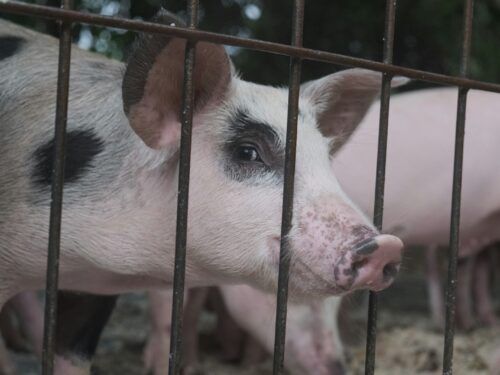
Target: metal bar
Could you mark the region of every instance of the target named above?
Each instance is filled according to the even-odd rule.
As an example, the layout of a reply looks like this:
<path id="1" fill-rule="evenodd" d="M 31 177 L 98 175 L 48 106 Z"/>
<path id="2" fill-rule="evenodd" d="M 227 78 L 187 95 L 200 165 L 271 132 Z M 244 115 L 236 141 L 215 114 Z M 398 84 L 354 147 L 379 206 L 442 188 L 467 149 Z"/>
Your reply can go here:
<path id="1" fill-rule="evenodd" d="M 188 224 L 188 205 L 191 151 L 192 125 L 194 100 L 193 77 L 196 41 L 187 41 L 185 52 L 182 108 L 181 109 L 181 133 L 179 162 L 178 195 L 176 230 L 175 259 L 173 291 L 173 297 L 171 321 L 172 329 L 170 338 L 169 375 L 180 375 L 182 352 L 182 335 L 183 311 L 186 257 L 187 228 Z M 188 0 L 189 29 L 197 28 L 198 12 L 198 0 Z"/>
<path id="2" fill-rule="evenodd" d="M 46 280 L 44 326 L 42 361 L 42 375 L 53 375 L 57 311 L 57 299 L 59 272 L 59 263 L 63 193 L 66 138 L 66 131 L 68 106 L 71 46 L 72 39 L 71 32 L 72 23 L 66 20 L 61 23 L 61 30 L 59 52 L 56 111 L 55 117 L 54 160 L 54 168 L 52 172 L 52 186 L 49 231 Z M 62 6 L 69 10 L 72 6 L 72 0 L 62 0 Z"/>
<path id="3" fill-rule="evenodd" d="M 500 93 L 500 84 L 468 79 L 463 77 L 456 77 L 397 66 L 328 52 L 265 41 L 248 39 L 198 30 L 170 26 L 135 20 L 123 19 L 65 10 L 57 8 L 23 3 L 7 0 L 0 0 L 0 11 L 12 13 L 58 19 L 101 26 L 120 28 L 138 32 L 156 33 L 174 36 L 190 40 L 203 41 L 246 48 L 248 49 L 300 58 L 304 60 L 316 61 L 346 66 L 364 68 L 387 73 L 393 76 L 399 75 L 414 79 L 437 84 L 457 86 L 467 88 L 496 92 Z"/>
<path id="4" fill-rule="evenodd" d="M 388 126 L 389 114 L 390 94 L 392 75 L 384 73 L 382 78 L 381 97 L 378 144 L 376 175 L 374 210 L 374 224 L 381 232 L 383 224 L 383 213 L 385 182 L 385 175 L 387 152 Z M 370 291 L 369 296 L 368 320 L 366 349 L 365 370 L 365 375 L 373 375 L 375 371 L 375 362 L 376 342 L 378 303 L 377 293 Z M 386 5 L 383 60 L 384 64 L 392 64 L 395 28 L 397 0 L 387 0 Z"/>
<path id="5" fill-rule="evenodd" d="M 446 291 L 446 316 L 444 346 L 443 361 L 443 375 L 452 375 L 453 371 L 453 356 L 455 317 L 456 290 L 457 276 L 457 266 L 459 239 L 462 174 L 465 128 L 466 105 L 468 89 L 464 88 L 460 88 L 458 97 L 454 160 L 450 233 L 450 243 L 448 257 L 448 275 Z M 471 49 L 474 0 L 465 0 L 464 19 L 460 73 L 462 77 L 468 76 Z"/>
<path id="6" fill-rule="evenodd" d="M 287 128 L 284 173 L 284 180 L 281 235 L 279 271 L 278 280 L 277 303 L 275 329 L 275 337 L 273 363 L 273 375 L 283 375 L 284 367 L 284 359 L 286 328 L 288 288 L 290 261 L 290 254 L 287 236 L 292 226 L 294 185 L 297 133 L 297 123 L 298 119 L 301 69 L 302 62 L 300 58 L 295 57 L 290 60 L 289 94 L 288 99 Z M 305 0 L 295 0 L 292 24 L 292 36 L 291 45 L 296 46 L 302 46 L 303 40 L 303 29 Z"/>

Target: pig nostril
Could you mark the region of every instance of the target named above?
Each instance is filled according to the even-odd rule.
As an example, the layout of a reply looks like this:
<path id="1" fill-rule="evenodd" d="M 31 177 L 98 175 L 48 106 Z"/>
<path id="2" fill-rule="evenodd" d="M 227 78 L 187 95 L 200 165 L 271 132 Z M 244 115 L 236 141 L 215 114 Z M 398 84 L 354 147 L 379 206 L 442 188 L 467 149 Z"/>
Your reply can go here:
<path id="1" fill-rule="evenodd" d="M 356 244 L 354 250 L 355 253 L 359 255 L 366 255 L 370 254 L 376 250 L 379 246 L 376 240 L 372 238 L 369 239 Z"/>
<path id="2" fill-rule="evenodd" d="M 392 280 L 397 275 L 398 271 L 398 264 L 391 263 L 393 264 L 387 264 L 383 269 L 383 278 L 384 282 L 387 282 Z"/>

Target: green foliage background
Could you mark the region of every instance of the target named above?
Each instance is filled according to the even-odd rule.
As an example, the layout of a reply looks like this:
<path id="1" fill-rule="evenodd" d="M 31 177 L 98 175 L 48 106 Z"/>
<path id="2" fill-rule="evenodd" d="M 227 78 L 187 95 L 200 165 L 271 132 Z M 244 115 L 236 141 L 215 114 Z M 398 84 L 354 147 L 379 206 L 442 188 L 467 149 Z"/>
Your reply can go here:
<path id="1" fill-rule="evenodd" d="M 398 4 L 394 58 L 395 64 L 441 73 L 458 74 L 462 22 L 463 0 L 400 0 Z M 304 45 L 307 47 L 381 61 L 382 52 L 385 0 L 311 0 L 306 3 Z M 201 0 L 200 27 L 207 30 L 289 44 L 290 38 L 292 0 Z M 471 73 L 473 78 L 500 83 L 500 0 L 476 0 L 475 11 Z M 121 17 L 149 19 L 161 5 L 181 15 L 185 14 L 186 1 L 172 0 L 76 0 L 75 5 L 78 10 Z M 238 69 L 246 79 L 269 84 L 286 84 L 288 75 L 288 58 L 280 56 L 271 55 L 253 51 L 229 48 Z M 81 46 L 123 60 L 128 46 L 134 37 L 133 33 L 78 24 L 75 31 L 75 41 Z M 57 36 L 57 25 L 53 21 L 1 14 L 1 16 Z M 303 71 L 303 80 L 315 78 L 332 72 L 339 68 L 327 64 L 306 62 Z M 58 0 L 31 0 L 27 2 L 55 6 L 60 5 Z"/>

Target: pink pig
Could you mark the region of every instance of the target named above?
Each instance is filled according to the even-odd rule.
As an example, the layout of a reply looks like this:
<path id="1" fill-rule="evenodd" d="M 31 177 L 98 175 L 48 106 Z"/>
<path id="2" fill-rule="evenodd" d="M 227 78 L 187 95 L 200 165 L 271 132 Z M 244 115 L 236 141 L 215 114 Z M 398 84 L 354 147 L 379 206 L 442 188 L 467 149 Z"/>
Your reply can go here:
<path id="1" fill-rule="evenodd" d="M 429 285 L 433 315 L 437 324 L 443 325 L 443 299 L 440 274 L 441 270 L 437 265 L 435 247 L 448 245 L 449 238 L 457 90 L 452 87 L 417 91 L 394 96 L 390 104 L 390 123 L 388 143 L 384 211 L 384 232 L 396 233 L 409 245 L 428 245 Z M 464 154 L 460 237 L 459 260 L 458 321 L 465 327 L 472 325 L 470 287 L 474 265 L 471 257 L 488 245 L 500 240 L 500 174 L 497 161 L 499 128 L 498 123 L 498 109 L 500 105 L 500 95 L 491 93 L 471 90 L 468 95 Z M 357 204 L 368 214 L 373 212 L 373 189 L 375 177 L 378 125 L 380 104 L 375 103 L 348 142 L 336 155 L 333 163 L 341 185 Z M 475 286 L 480 320 L 491 323 L 493 317 L 484 277 L 479 275 Z M 484 262 L 478 257 L 476 269 L 484 269 Z"/>
<path id="2" fill-rule="evenodd" d="M 251 363 L 263 354 L 262 350 L 272 356 L 274 345 L 274 333 L 276 302 L 276 296 L 258 290 L 246 285 L 233 285 L 214 288 L 210 291 L 206 288 L 190 289 L 184 311 L 184 364 L 186 369 L 198 366 L 197 343 L 197 322 L 204 306 L 208 305 L 218 316 L 217 334 L 225 359 L 234 360 L 243 357 L 244 361 Z M 325 300 L 307 304 L 288 303 L 287 336 L 285 351 L 285 366 L 293 374 L 340 375 L 345 373 L 343 348 L 338 334 L 337 314 L 340 303 L 340 297 L 332 297 Z M 170 333 L 171 292 L 149 292 L 151 307 L 152 329 L 146 346 L 144 356 L 146 369 L 156 375 L 164 374 L 168 367 L 168 357 Z"/>

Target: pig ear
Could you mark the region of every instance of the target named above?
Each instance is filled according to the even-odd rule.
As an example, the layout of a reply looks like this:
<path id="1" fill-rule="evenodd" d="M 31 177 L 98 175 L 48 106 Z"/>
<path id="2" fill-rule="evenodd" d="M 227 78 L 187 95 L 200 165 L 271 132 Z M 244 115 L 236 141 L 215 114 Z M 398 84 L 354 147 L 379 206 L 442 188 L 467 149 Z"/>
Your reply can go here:
<path id="1" fill-rule="evenodd" d="M 348 69 L 327 76 L 323 78 L 305 83 L 301 88 L 301 95 L 309 100 L 315 108 L 319 128 L 324 135 L 334 139 L 332 152 L 337 151 L 353 132 L 366 114 L 370 106 L 379 94 L 382 80 L 382 73 L 361 69 Z M 395 77 L 392 81 L 392 87 L 399 86 L 409 81 L 404 77 Z"/>
<path id="2" fill-rule="evenodd" d="M 132 49 L 123 80 L 122 91 L 124 111 L 132 128 L 149 147 L 156 149 L 172 146 L 177 146 L 180 136 L 180 117 L 183 87 L 185 46 L 187 42 L 182 39 L 160 35 L 140 34 Z M 203 113 L 223 100 L 229 85 L 232 70 L 229 58 L 222 46 L 204 42 L 198 42 L 196 46 L 195 60 L 193 76 L 194 104 L 194 115 Z M 184 22 L 170 13 L 162 10 L 152 20 L 174 26 L 179 25 L 184 26 Z"/>

